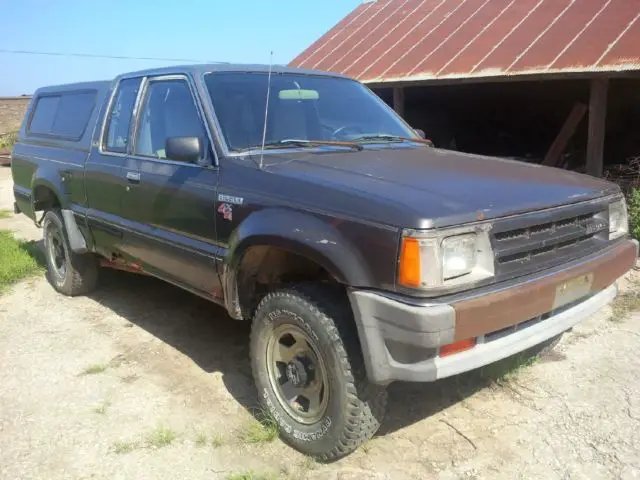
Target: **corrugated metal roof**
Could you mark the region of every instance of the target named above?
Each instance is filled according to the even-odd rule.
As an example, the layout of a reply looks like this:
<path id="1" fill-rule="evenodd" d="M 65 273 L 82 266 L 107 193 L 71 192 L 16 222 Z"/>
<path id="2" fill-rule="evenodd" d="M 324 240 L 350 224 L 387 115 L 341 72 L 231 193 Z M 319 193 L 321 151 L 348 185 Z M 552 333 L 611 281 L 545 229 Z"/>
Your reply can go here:
<path id="1" fill-rule="evenodd" d="M 556 73 L 640 70 L 640 0 L 379 0 L 362 4 L 291 62 L 291 66 L 338 72 L 372 83 Z"/>

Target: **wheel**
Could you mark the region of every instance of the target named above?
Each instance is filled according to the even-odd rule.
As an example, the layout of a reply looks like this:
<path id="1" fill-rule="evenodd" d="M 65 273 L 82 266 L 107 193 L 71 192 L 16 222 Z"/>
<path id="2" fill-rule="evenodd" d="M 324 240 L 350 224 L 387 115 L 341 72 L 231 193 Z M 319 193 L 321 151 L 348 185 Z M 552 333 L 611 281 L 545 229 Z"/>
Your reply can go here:
<path id="1" fill-rule="evenodd" d="M 93 254 L 77 254 L 71 251 L 64 226 L 63 218 L 58 210 L 50 210 L 44 215 L 43 226 L 44 248 L 47 266 L 47 277 L 54 288 L 59 292 L 69 296 L 73 296 L 87 293 L 94 289 L 97 283 L 98 269 L 97 260 Z"/>
<path id="2" fill-rule="evenodd" d="M 281 438 L 296 449 L 323 461 L 333 460 L 349 454 L 373 436 L 380 426 L 386 407 L 386 388 L 370 383 L 367 379 L 356 330 L 349 304 L 343 291 L 315 285 L 280 290 L 266 295 L 257 307 L 252 326 L 251 339 L 251 354 L 253 374 L 262 406 L 279 426 Z"/>

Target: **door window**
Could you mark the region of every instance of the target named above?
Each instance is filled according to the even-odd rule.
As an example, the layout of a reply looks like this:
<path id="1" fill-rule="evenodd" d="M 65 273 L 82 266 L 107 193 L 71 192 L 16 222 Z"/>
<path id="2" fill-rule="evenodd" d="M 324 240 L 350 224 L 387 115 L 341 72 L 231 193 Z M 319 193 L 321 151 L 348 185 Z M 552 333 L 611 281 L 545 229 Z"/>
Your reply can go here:
<path id="1" fill-rule="evenodd" d="M 165 143 L 168 138 L 175 137 L 199 137 L 204 146 L 206 137 L 203 125 L 186 80 L 159 80 L 149 82 L 143 107 L 141 111 L 134 154 L 162 159 L 166 159 Z"/>
<path id="2" fill-rule="evenodd" d="M 108 120 L 103 149 L 107 151 L 126 154 L 127 150 L 131 120 L 136 99 L 141 82 L 141 78 L 123 79 L 119 84 L 117 91 Z"/>

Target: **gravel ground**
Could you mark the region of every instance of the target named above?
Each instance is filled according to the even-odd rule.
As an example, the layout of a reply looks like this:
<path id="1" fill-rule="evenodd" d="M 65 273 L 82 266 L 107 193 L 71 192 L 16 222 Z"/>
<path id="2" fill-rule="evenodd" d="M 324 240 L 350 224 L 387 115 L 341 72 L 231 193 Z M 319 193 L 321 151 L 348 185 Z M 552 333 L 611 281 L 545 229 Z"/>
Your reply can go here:
<path id="1" fill-rule="evenodd" d="M 366 478 L 527 478 L 640 479 L 640 313 L 623 320 L 611 318 L 607 310 L 589 319 L 564 337 L 555 352 L 496 385 L 471 374 L 428 385 L 394 384 L 390 388 L 389 415 L 377 437 L 350 457 L 329 465 L 317 465 L 278 441 L 251 444 L 241 437 L 251 423 L 254 395 L 248 358 L 248 324 L 231 320 L 219 308 L 154 279 L 106 271 L 100 289 L 90 296 L 70 299 L 56 294 L 43 277 L 25 280 L 0 297 L 0 477 L 4 479 L 216 479 L 242 472 L 272 473 L 274 478 L 354 479 Z M 0 228 L 10 228 L 23 238 L 40 239 L 40 232 L 23 216 L 0 220 Z M 10 170 L 0 168 L 0 209 L 12 207 Z"/>

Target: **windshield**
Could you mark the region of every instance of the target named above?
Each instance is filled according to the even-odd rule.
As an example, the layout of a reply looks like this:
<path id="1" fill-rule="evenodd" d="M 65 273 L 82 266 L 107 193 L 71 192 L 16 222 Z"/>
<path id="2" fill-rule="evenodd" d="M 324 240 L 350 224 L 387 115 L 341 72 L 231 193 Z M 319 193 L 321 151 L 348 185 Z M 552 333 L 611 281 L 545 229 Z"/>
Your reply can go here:
<path id="1" fill-rule="evenodd" d="M 271 85 L 266 136 L 266 145 L 288 147 L 299 147 L 303 142 L 296 143 L 292 140 L 317 141 L 361 141 L 375 139 L 382 141 L 391 137 L 403 137 L 418 138 L 414 132 L 404 124 L 386 104 L 368 89 L 356 81 L 342 78 L 274 73 L 271 78 Z M 205 81 L 223 134 L 230 149 L 236 151 L 261 147 L 263 134 L 268 78 L 267 73 L 226 72 L 205 75 Z"/>

